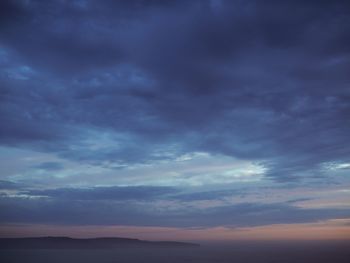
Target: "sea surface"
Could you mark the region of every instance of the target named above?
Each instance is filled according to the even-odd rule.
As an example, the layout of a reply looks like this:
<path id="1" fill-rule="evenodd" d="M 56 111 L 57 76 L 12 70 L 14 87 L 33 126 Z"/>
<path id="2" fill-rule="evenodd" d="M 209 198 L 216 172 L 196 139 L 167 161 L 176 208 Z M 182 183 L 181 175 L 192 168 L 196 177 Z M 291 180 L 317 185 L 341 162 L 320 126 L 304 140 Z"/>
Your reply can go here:
<path id="1" fill-rule="evenodd" d="M 58 250 L 30 250 L 6 249 L 0 250 L 0 263 L 68 263 L 72 262 L 77 263 L 134 263 L 138 262 L 151 263 L 184 263 L 188 262 L 195 263 L 275 263 L 314 263 L 350 263 L 350 242 L 296 242 L 292 243 L 288 242 L 238 242 L 229 244 L 205 244 L 197 248 L 126 248 L 110 249 Z"/>

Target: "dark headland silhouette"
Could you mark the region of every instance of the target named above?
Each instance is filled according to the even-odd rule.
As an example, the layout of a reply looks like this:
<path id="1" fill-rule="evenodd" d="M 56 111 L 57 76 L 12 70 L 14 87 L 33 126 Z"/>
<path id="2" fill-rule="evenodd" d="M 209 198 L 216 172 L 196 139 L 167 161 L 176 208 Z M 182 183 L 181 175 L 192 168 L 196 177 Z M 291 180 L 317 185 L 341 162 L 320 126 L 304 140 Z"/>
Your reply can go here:
<path id="1" fill-rule="evenodd" d="M 92 238 L 88 238 L 80 239 L 82 238 L 59 237 L 29 237 L 27 238 L 0 238 L 0 249 L 100 249 L 124 247 L 165 247 L 169 248 L 174 247 L 199 247 L 199 244 L 183 242 L 169 241 L 149 241 L 137 239 L 128 238 L 112 237 Z"/>

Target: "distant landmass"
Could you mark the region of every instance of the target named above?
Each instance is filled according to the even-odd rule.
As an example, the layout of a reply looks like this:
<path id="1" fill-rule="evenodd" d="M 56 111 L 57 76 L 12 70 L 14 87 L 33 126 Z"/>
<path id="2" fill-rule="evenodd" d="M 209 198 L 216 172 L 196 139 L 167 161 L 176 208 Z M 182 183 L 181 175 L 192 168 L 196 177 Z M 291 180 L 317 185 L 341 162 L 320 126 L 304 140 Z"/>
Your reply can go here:
<path id="1" fill-rule="evenodd" d="M 121 247 L 199 247 L 199 244 L 183 242 L 167 241 L 148 241 L 136 239 L 126 238 L 109 238 L 89 238 L 85 239 L 65 237 L 31 237 L 27 238 L 0 238 L 0 249 L 107 249 L 107 248 L 111 249 Z"/>

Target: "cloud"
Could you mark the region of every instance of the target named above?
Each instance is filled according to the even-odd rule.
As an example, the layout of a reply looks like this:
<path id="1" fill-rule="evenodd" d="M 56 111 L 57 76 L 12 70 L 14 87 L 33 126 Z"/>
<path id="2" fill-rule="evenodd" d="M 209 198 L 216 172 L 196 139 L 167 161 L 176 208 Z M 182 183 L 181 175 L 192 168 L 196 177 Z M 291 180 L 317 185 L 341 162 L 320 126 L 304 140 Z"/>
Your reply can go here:
<path id="1" fill-rule="evenodd" d="M 33 168 L 38 169 L 50 171 L 55 171 L 64 169 L 64 167 L 62 163 L 56 162 L 45 162 L 41 163 L 35 166 L 33 166 Z"/>
<path id="2" fill-rule="evenodd" d="M 0 144 L 53 153 L 66 159 L 98 165 L 114 162 L 119 167 L 153 163 L 165 160 L 173 160 L 185 154 L 196 152 L 206 152 L 213 155 L 219 154 L 247 160 L 257 160 L 265 163 L 267 177 L 280 182 L 287 182 L 307 178 L 318 178 L 331 173 L 322 169 L 324 164 L 335 161 L 349 161 L 350 155 L 348 144 L 350 104 L 348 99 L 349 39 L 349 4 L 345 1 L 286 1 L 282 4 L 277 1 L 247 1 L 223 1 L 213 9 L 209 1 L 151 1 L 121 1 L 115 2 L 81 1 L 79 5 L 53 1 L 3 1 L 1 10 L 4 14 L 0 28 L 2 60 L 0 67 L 8 72 L 0 74 L 1 98 Z"/>
<path id="3" fill-rule="evenodd" d="M 29 196 L 43 196 L 57 199 L 70 200 L 151 200 L 177 192 L 176 188 L 168 187 L 144 186 L 136 186 L 120 187 L 116 186 L 114 187 L 104 187 L 82 188 L 63 188 L 40 190 L 31 190 L 22 192 L 20 193 Z"/>
<path id="4" fill-rule="evenodd" d="M 217 190 L 213 191 L 203 191 L 199 192 L 185 193 L 174 195 L 170 197 L 172 199 L 184 201 L 184 202 L 189 201 L 211 200 L 216 200 L 229 196 L 239 195 L 243 195 L 242 190 Z"/>
<path id="5" fill-rule="evenodd" d="M 19 185 L 15 183 L 10 181 L 0 180 L 0 190 L 9 190 L 16 189 L 20 188 L 17 186 Z"/>
<path id="6" fill-rule="evenodd" d="M 114 202 L 101 200 L 71 200 L 64 198 L 57 199 L 37 198 L 15 198 L 1 197 L 0 204 L 1 209 L 0 220 L 3 223 L 46 223 L 55 224 L 78 225 L 92 224 L 95 225 L 127 225 L 160 226 L 191 227 L 228 226 L 254 226 L 283 223 L 302 223 L 334 218 L 344 218 L 349 217 L 350 211 L 346 209 L 302 209 L 284 203 L 262 204 L 247 203 L 229 206 L 216 207 L 205 209 L 198 209 L 182 207 L 174 210 L 174 204 L 170 207 L 166 207 L 161 208 L 148 201 L 144 202 L 136 202 L 123 200 Z"/>

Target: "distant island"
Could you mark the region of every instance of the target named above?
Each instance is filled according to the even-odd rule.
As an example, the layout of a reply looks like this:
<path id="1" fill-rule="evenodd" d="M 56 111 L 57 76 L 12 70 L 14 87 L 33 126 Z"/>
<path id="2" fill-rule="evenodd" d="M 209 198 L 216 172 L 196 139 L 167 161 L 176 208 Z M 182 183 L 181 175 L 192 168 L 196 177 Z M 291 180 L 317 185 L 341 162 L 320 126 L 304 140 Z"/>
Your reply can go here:
<path id="1" fill-rule="evenodd" d="M 31 237 L 27 238 L 0 238 L 0 249 L 110 249 L 123 247 L 180 247 L 186 248 L 189 247 L 199 247 L 199 244 L 183 242 L 167 241 L 150 241 L 128 238 L 111 237 L 93 238 L 88 238 L 84 239 L 80 238 L 60 237 Z"/>

